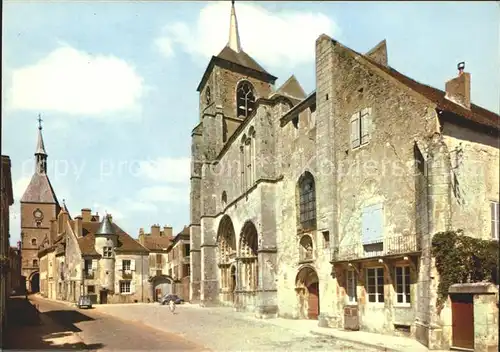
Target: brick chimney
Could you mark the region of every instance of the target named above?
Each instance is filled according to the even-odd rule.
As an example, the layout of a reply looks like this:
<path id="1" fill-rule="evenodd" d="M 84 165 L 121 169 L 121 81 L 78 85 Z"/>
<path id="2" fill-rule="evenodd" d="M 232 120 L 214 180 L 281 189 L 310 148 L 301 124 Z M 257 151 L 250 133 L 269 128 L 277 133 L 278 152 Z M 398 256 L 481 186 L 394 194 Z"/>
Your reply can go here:
<path id="1" fill-rule="evenodd" d="M 82 221 L 85 222 L 90 222 L 91 220 L 91 209 L 87 208 L 83 208 L 82 210 L 81 208 L 81 213 Z"/>
<path id="2" fill-rule="evenodd" d="M 458 71 L 458 76 L 446 82 L 445 89 L 446 93 L 445 98 L 458 104 L 467 109 L 470 109 L 471 102 L 470 95 L 471 81 L 471 77 L 470 73 L 464 72 L 465 66 L 465 62 L 461 62 L 457 65 Z"/>
<path id="3" fill-rule="evenodd" d="M 171 226 L 164 226 L 163 233 L 164 236 L 168 238 L 171 238 L 173 234 L 173 230 Z"/>
<path id="4" fill-rule="evenodd" d="M 74 231 L 77 237 L 82 237 L 83 235 L 82 221 L 82 217 L 80 216 L 76 216 L 74 222 Z"/>
<path id="5" fill-rule="evenodd" d="M 151 226 L 151 236 L 154 237 L 160 237 L 160 226 L 156 224 Z"/>

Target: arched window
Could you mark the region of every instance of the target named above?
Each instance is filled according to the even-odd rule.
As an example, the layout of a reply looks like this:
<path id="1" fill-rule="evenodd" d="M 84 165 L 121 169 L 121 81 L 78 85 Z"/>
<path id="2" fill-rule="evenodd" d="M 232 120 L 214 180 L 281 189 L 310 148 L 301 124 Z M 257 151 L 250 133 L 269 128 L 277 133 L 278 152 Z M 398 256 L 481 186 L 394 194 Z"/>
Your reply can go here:
<path id="1" fill-rule="evenodd" d="M 223 191 L 222 194 L 221 198 L 222 206 L 225 207 L 226 207 L 227 203 L 227 195 L 226 191 Z"/>
<path id="2" fill-rule="evenodd" d="M 309 260 L 313 259 L 313 243 L 311 238 L 309 235 L 305 235 L 301 238 L 300 243 L 300 259 L 303 260 Z"/>
<path id="3" fill-rule="evenodd" d="M 300 222 L 302 227 L 307 229 L 316 227 L 316 214 L 315 191 L 315 184 L 313 176 L 309 172 L 305 172 L 301 177 L 299 181 L 299 204 Z"/>
<path id="4" fill-rule="evenodd" d="M 247 81 L 243 81 L 239 83 L 237 90 L 237 95 L 236 99 L 237 107 L 237 117 L 247 118 L 253 111 L 255 103 L 255 98 L 253 86 Z"/>
<path id="5" fill-rule="evenodd" d="M 32 240 L 31 238 L 31 242 L 32 246 L 36 246 L 37 245 L 37 241 L 34 237 Z"/>

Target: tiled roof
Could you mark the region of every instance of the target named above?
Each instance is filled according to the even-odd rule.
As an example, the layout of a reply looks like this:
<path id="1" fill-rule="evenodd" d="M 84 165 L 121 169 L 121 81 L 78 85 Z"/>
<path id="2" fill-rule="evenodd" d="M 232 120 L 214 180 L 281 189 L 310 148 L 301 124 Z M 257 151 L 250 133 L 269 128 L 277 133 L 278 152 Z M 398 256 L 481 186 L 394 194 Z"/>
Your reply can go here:
<path id="1" fill-rule="evenodd" d="M 46 174 L 34 173 L 28 186 L 25 192 L 22 197 L 21 202 L 45 203 L 54 204 L 59 204 L 56 196 L 52 186 L 48 177 Z"/>
<path id="2" fill-rule="evenodd" d="M 148 249 L 152 251 L 165 250 L 169 247 L 173 239 L 165 236 L 155 237 L 148 235 L 144 235 L 143 240 L 144 246 Z"/>
<path id="3" fill-rule="evenodd" d="M 100 222 L 83 222 L 82 227 L 83 237 L 78 238 L 78 243 L 81 251 L 83 255 L 99 255 L 95 250 L 94 242 L 95 240 L 95 234 L 98 230 L 100 226 Z M 118 236 L 118 243 L 116 251 L 127 252 L 147 252 L 148 250 L 129 235 L 124 231 L 116 224 L 112 223 L 113 228 L 115 232 Z"/>
<path id="4" fill-rule="evenodd" d="M 283 83 L 283 85 L 275 92 L 281 94 L 301 100 L 305 98 L 306 94 L 294 75 L 292 75 L 288 80 Z"/>
<path id="5" fill-rule="evenodd" d="M 464 118 L 482 125 L 493 127 L 498 129 L 500 126 L 500 115 L 494 113 L 481 107 L 471 103 L 471 107 L 470 110 L 463 107 L 445 98 L 445 92 L 441 90 L 416 81 L 394 69 L 383 65 L 366 56 L 359 53 L 347 47 L 342 45 L 346 49 L 357 55 L 359 55 L 378 68 L 408 87 L 409 88 L 425 97 L 436 104 L 439 109 L 451 112 Z"/>

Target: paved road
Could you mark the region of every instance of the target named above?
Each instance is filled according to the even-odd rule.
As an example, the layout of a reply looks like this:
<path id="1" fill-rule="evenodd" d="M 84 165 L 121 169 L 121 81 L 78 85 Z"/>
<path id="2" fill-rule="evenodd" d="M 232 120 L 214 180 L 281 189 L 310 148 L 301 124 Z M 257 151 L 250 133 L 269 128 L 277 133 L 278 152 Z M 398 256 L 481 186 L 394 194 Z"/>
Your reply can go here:
<path id="1" fill-rule="evenodd" d="M 76 332 L 90 350 L 120 350 L 129 349 L 137 351 L 207 351 L 209 350 L 174 334 L 163 331 L 150 327 L 138 322 L 127 321 L 100 312 L 96 309 L 78 309 L 67 304 L 50 301 L 32 295 L 30 299 L 34 304 L 38 304 L 40 312 L 62 325 L 66 329 Z"/>
<path id="2" fill-rule="evenodd" d="M 317 326 L 317 321 L 305 320 L 272 319 L 266 320 L 258 319 L 247 313 L 236 312 L 230 308 L 217 307 L 211 308 L 202 308 L 197 305 L 186 304 L 177 306 L 176 314 L 171 314 L 167 307 L 156 304 L 140 304 L 117 305 L 113 304 L 96 306 L 96 310 L 131 321 L 140 322 L 157 327 L 167 332 L 174 333 L 208 348 L 214 351 L 351 351 L 376 351 L 370 348 L 338 340 L 333 338 L 311 334 L 311 327 Z"/>

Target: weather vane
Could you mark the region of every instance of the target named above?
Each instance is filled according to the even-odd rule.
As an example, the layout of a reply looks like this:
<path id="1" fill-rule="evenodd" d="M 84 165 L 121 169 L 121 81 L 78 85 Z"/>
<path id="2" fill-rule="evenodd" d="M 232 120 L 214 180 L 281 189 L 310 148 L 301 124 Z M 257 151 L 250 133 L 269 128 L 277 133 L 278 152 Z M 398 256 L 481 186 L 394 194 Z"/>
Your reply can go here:
<path id="1" fill-rule="evenodd" d="M 41 115 L 39 112 L 38 116 L 39 130 L 42 130 L 42 126 L 41 122 L 44 120 L 41 119 Z"/>

